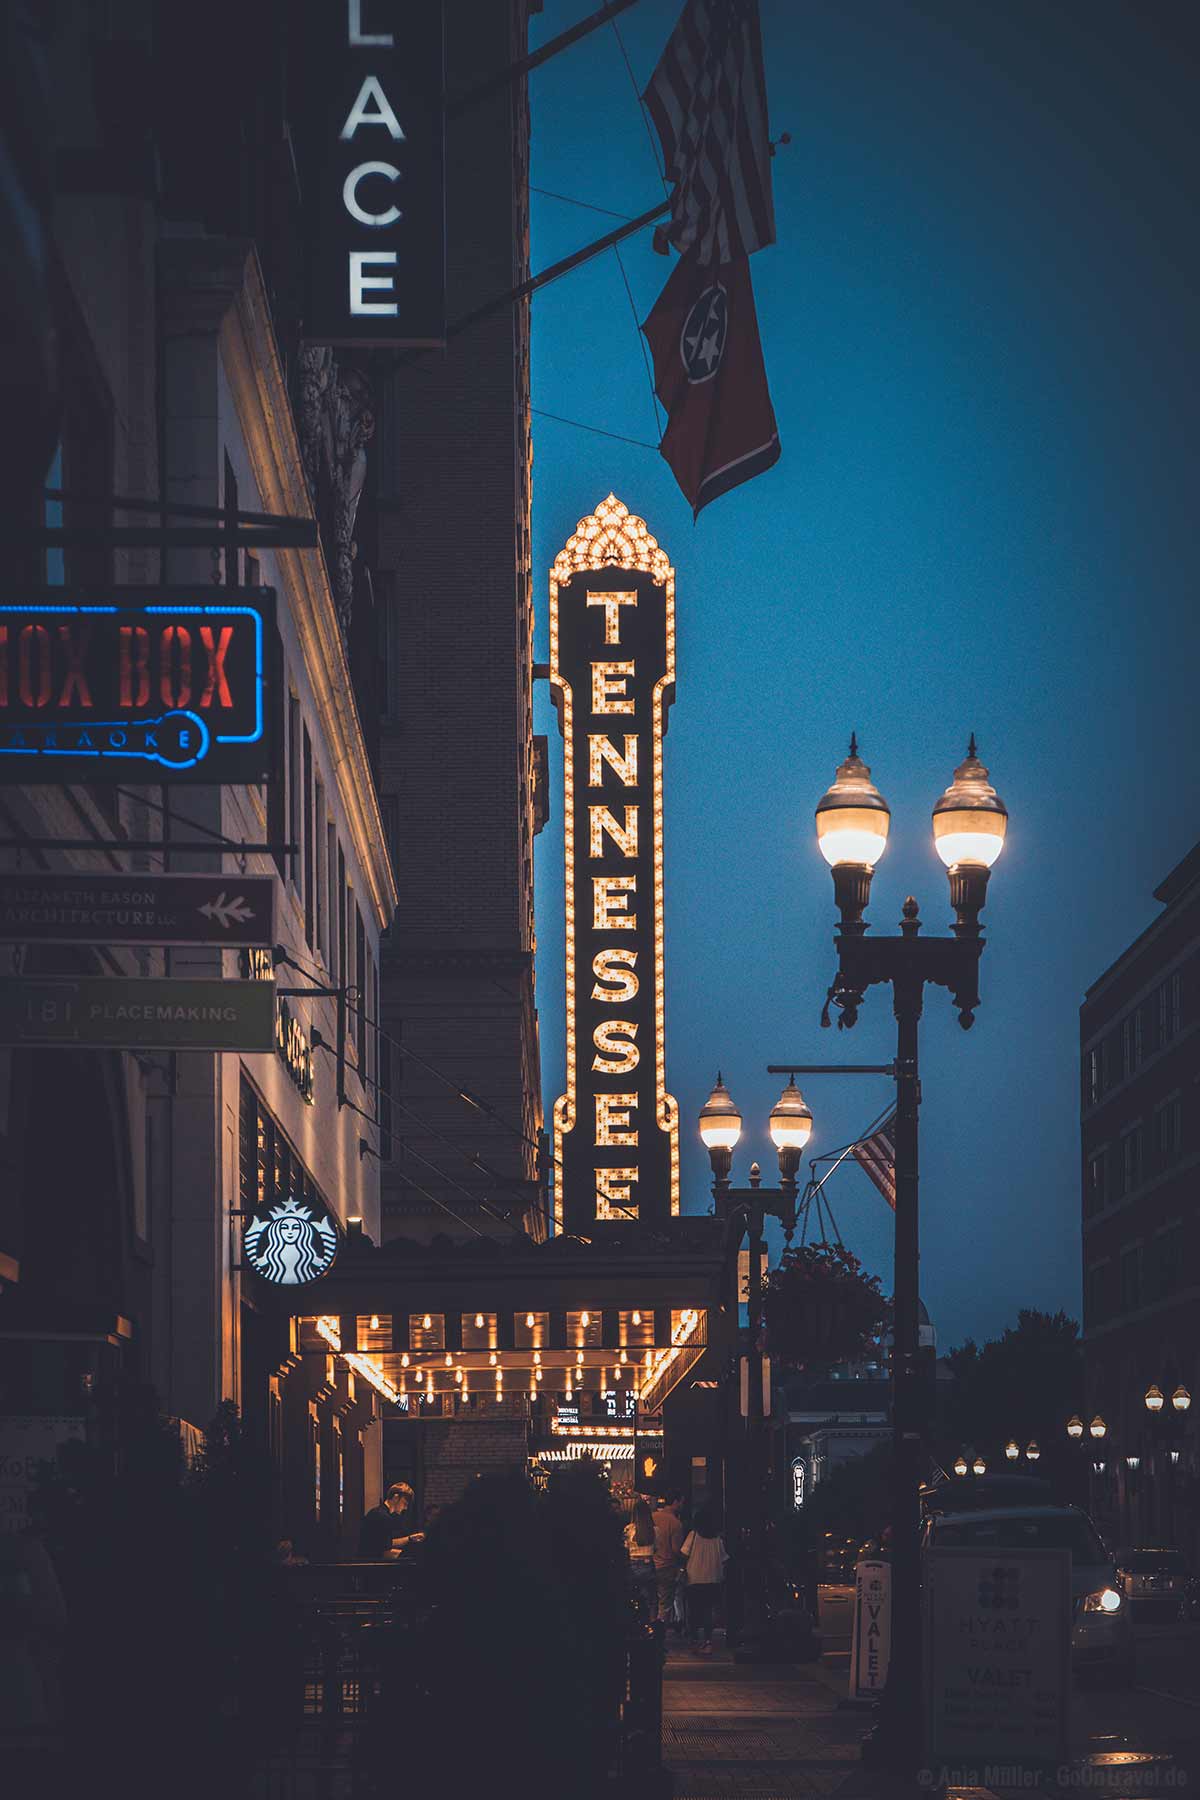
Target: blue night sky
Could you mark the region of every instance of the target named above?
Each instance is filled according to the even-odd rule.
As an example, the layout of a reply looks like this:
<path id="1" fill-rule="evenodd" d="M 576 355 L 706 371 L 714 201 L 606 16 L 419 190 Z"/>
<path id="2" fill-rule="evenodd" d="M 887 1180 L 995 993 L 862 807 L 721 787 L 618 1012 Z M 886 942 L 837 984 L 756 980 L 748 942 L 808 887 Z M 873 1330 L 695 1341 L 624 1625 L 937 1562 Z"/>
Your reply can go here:
<path id="1" fill-rule="evenodd" d="M 854 1034 L 819 1031 L 818 1014 L 834 965 L 832 883 L 814 842 L 813 809 L 854 729 L 894 817 L 869 916 L 889 932 L 911 890 L 931 932 L 949 925 L 946 877 L 931 848 L 929 814 L 973 730 L 1012 818 L 1007 848 L 992 878 L 978 1023 L 964 1035 L 943 992 L 929 990 L 922 1039 L 922 1289 L 942 1345 L 998 1332 L 1023 1304 L 1079 1311 L 1078 1006 L 1086 987 L 1158 911 L 1150 891 L 1197 839 L 1197 302 L 1195 48 L 1183 35 L 1190 8 L 1014 0 L 762 0 L 772 132 L 793 135 L 774 163 L 778 240 L 751 264 L 783 457 L 772 471 L 714 503 L 696 523 L 658 452 L 535 417 L 534 559 L 540 659 L 546 659 L 546 569 L 579 518 L 612 489 L 647 520 L 677 566 L 680 679 L 667 742 L 667 1047 L 669 1084 L 681 1103 L 685 1211 L 709 1210 L 709 1172 L 694 1122 L 719 1064 L 747 1120 L 734 1178 L 756 1157 L 775 1176 L 764 1121 L 781 1085 L 768 1061 L 890 1061 L 895 1031 L 885 990 L 872 990 Z M 645 127 L 611 26 L 531 76 L 536 186 L 632 216 L 663 194 Z M 658 440 L 642 351 L 616 257 L 610 252 L 534 299 L 533 405 L 633 439 Z M 552 821 L 538 841 L 539 1000 L 547 1109 L 563 1082 L 561 803 L 555 786 Z M 847 1166 L 827 1188 L 845 1241 L 891 1287 L 890 1213 L 860 1171 Z M 813 1153 L 848 1142 L 888 1101 L 887 1081 L 814 1078 L 804 1086 L 816 1117 Z M 613 221 L 534 193 L 534 269 L 601 234 Z M 639 87 L 644 86 L 677 14 L 677 0 L 643 0 L 618 22 Z M 644 231 L 621 248 L 639 318 L 645 318 L 669 270 Z M 584 0 L 548 0 L 531 33 L 536 46 L 586 14 Z M 537 728 L 549 734 L 556 783 L 561 740 L 542 685 Z"/>

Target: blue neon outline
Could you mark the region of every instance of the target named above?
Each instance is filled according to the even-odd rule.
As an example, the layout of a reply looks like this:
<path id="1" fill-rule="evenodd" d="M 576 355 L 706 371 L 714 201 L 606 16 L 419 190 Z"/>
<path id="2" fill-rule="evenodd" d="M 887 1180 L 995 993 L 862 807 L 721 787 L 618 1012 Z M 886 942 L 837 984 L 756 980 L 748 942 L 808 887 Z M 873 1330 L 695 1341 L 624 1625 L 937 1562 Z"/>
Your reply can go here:
<path id="1" fill-rule="evenodd" d="M 47 721 L 45 725 L 12 726 L 11 730 L 32 731 L 54 729 L 99 731 L 117 729 L 126 732 L 160 727 L 166 719 L 176 717 L 189 719 L 197 725 L 202 737 L 202 747 L 189 762 L 174 761 L 157 752 L 119 749 L 0 747 L 0 755 L 31 756 L 37 758 L 54 756 L 105 759 L 118 758 L 157 763 L 168 769 L 184 770 L 196 767 L 208 753 L 214 741 L 213 735 L 200 715 L 188 709 L 171 708 L 157 718 L 130 723 L 126 720 L 116 721 L 91 721 L 85 726 L 56 726 Z"/>
<path id="2" fill-rule="evenodd" d="M 224 605 L 185 605 L 177 606 L 159 605 L 142 608 L 145 613 L 182 613 L 235 615 L 251 618 L 255 627 L 255 664 L 256 728 L 252 734 L 241 736 L 229 734 L 215 736 L 216 743 L 254 743 L 264 736 L 264 706 L 265 666 L 263 650 L 261 614 L 251 607 Z"/>
<path id="3" fill-rule="evenodd" d="M 210 744 L 248 744 L 260 741 L 264 735 L 264 706 L 265 666 L 262 613 L 251 607 L 228 605 L 148 605 L 139 609 L 136 605 L 122 606 L 27 603 L 22 604 L 0 604 L 0 613 L 107 614 L 141 611 L 146 614 L 214 614 L 242 616 L 252 620 L 255 630 L 255 731 L 246 735 L 222 734 L 215 735 L 205 728 Z M 170 764 L 160 757 L 144 757 L 143 761 L 162 761 L 165 766 L 183 769 L 194 764 Z M 53 755 L 94 754 L 89 752 L 43 751 L 32 754 Z M 0 750 L 0 754 L 31 754 L 27 750 Z M 138 756 L 137 752 L 114 752 L 110 755 Z M 158 724 L 161 720 L 143 720 L 141 724 L 147 726 Z M 111 722 L 96 721 L 97 728 L 106 728 Z"/>

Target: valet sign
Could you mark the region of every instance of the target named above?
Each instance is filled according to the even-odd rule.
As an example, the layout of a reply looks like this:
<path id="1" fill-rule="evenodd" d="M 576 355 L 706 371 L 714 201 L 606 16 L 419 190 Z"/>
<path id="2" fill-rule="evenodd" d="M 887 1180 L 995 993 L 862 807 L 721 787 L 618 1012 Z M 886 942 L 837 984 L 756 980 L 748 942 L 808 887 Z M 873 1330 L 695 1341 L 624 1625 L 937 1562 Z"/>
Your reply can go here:
<path id="1" fill-rule="evenodd" d="M 553 565 L 550 584 L 550 679 L 564 739 L 564 829 L 566 929 L 566 1091 L 554 1105 L 554 1133 L 564 1229 L 585 1235 L 597 1221 L 661 1220 L 679 1211 L 678 1108 L 665 1083 L 663 897 L 663 735 L 675 684 L 674 570 L 644 523 L 611 494 L 578 528 Z"/>
<path id="2" fill-rule="evenodd" d="M 326 0 L 306 12 L 303 39 L 307 74 L 296 127 L 307 223 L 305 338 L 317 343 L 431 347 L 445 342 L 444 290 L 443 11 L 439 0 Z"/>
<path id="3" fill-rule="evenodd" d="M 275 595 L 268 589 L 242 589 L 227 604 L 208 600 L 213 590 L 140 587 L 83 593 L 58 588 L 0 600 L 0 783 L 204 782 L 213 784 L 259 782 L 272 774 L 269 695 Z"/>

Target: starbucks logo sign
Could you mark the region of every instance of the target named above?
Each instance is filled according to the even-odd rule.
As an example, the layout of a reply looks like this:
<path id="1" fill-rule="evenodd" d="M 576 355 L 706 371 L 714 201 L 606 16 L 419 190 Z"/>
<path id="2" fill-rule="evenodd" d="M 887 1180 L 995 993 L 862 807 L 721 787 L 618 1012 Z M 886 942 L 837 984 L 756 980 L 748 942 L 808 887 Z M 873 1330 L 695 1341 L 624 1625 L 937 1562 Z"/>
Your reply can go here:
<path id="1" fill-rule="evenodd" d="M 246 1262 L 264 1279 L 278 1285 L 302 1285 L 318 1279 L 332 1266 L 338 1251 L 337 1233 L 329 1217 L 322 1211 L 292 1197 L 261 1215 L 256 1215 L 246 1228 L 243 1242 Z"/>

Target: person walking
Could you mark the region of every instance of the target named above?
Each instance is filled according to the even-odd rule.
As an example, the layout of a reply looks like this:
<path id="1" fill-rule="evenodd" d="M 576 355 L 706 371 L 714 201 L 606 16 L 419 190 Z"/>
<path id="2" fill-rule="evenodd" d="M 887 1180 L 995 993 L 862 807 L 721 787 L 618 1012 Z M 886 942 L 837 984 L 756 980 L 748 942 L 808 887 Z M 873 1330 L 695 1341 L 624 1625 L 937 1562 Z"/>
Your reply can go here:
<path id="1" fill-rule="evenodd" d="M 697 1654 L 711 1657 L 714 1605 L 724 1580 L 725 1565 L 728 1557 L 712 1506 L 705 1505 L 698 1511 L 694 1526 L 682 1543 L 681 1554 L 686 1571 L 689 1621 L 692 1632 L 703 1636 Z"/>
<path id="2" fill-rule="evenodd" d="M 665 1626 L 672 1620 L 676 1588 L 682 1563 L 681 1550 L 685 1535 L 681 1517 L 683 1495 L 677 1491 L 670 1494 L 653 1513 L 654 1539 L 654 1563 L 658 1620 Z"/>
<path id="3" fill-rule="evenodd" d="M 423 1533 L 404 1534 L 401 1528 L 402 1516 L 413 1506 L 414 1492 L 406 1483 L 393 1483 L 388 1489 L 384 1500 L 365 1514 L 360 1528 L 358 1550 L 358 1560 L 391 1560 L 409 1544 L 423 1541 Z"/>
<path id="4" fill-rule="evenodd" d="M 654 1612 L 655 1590 L 655 1570 L 654 1561 L 655 1529 L 653 1515 L 647 1502 L 639 1496 L 634 1502 L 630 1519 L 624 1529 L 624 1540 L 629 1562 L 631 1582 L 640 1620 L 648 1618 Z"/>

